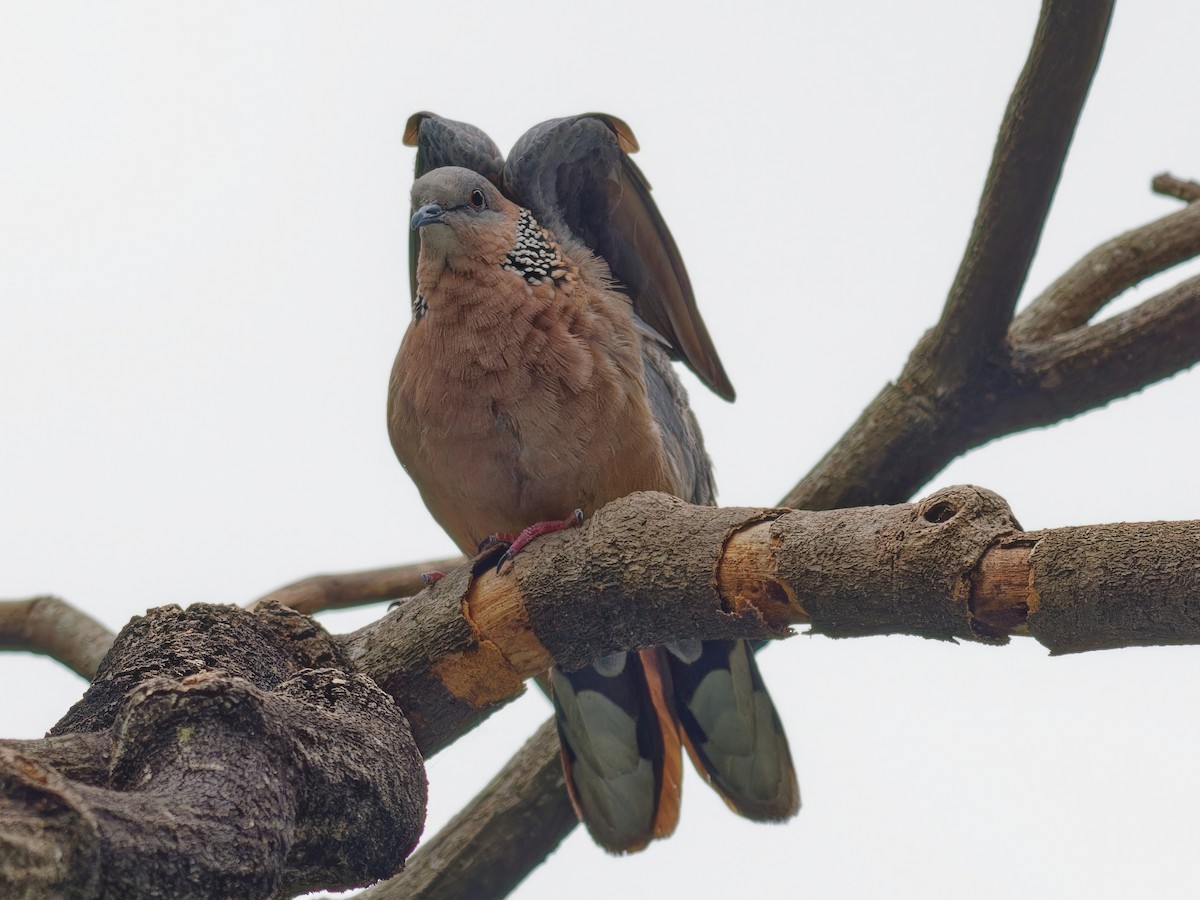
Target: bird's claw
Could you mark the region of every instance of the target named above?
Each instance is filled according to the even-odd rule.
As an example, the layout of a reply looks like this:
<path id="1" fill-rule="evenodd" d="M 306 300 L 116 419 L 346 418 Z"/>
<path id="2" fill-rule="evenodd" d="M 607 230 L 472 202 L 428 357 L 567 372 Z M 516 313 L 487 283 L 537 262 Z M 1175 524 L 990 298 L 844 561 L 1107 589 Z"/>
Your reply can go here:
<path id="1" fill-rule="evenodd" d="M 510 542 L 504 552 L 495 564 L 495 570 L 499 575 L 506 563 L 508 563 L 531 542 L 541 536 L 582 525 L 584 518 L 582 510 L 577 508 L 567 517 L 561 520 L 554 520 L 536 523 L 527 527 L 514 539 Z"/>

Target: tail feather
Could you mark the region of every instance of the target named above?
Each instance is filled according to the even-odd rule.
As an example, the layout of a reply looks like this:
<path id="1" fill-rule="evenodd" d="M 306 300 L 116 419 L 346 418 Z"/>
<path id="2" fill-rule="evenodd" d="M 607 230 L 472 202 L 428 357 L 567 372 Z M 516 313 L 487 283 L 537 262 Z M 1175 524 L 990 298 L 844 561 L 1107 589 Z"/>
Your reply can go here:
<path id="1" fill-rule="evenodd" d="M 680 738 L 669 712 L 663 683 L 656 670 L 649 676 L 638 654 L 616 653 L 574 673 L 551 669 L 552 692 L 568 789 L 577 813 L 597 842 L 611 852 L 632 852 L 643 848 L 651 839 L 672 833 L 678 817 L 681 762 Z"/>
<path id="2" fill-rule="evenodd" d="M 754 820 L 775 821 L 791 818 L 800 808 L 799 791 L 786 735 L 757 667 L 754 656 L 746 641 L 684 641 L 668 644 L 666 656 L 670 670 L 677 717 L 685 746 L 697 769 L 735 812 Z"/>

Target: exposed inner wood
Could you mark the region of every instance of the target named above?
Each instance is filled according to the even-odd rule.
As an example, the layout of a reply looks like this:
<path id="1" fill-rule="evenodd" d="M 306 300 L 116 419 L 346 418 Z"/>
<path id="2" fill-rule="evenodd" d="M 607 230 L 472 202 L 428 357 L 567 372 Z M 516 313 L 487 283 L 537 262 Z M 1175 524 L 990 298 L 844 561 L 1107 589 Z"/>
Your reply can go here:
<path id="1" fill-rule="evenodd" d="M 464 602 L 464 612 L 470 620 L 479 638 L 494 645 L 518 674 L 524 678 L 546 671 L 553 663 L 552 657 L 533 632 L 524 604 L 519 585 L 515 579 L 487 571 L 473 582 Z"/>
<path id="2" fill-rule="evenodd" d="M 1030 557 L 1036 541 L 1022 539 L 1003 543 L 988 550 L 977 569 L 970 576 L 971 590 L 970 609 L 978 622 L 1000 634 L 1020 634 L 1025 624 L 1031 604 L 1032 585 L 1031 580 Z"/>
<path id="3" fill-rule="evenodd" d="M 717 570 L 717 587 L 724 604 L 730 612 L 741 613 L 748 607 L 754 607 L 772 628 L 779 629 L 791 624 L 809 623 L 810 619 L 788 582 L 774 575 L 777 548 L 772 544 L 770 536 L 772 521 L 763 521 L 735 532 L 727 542 Z"/>

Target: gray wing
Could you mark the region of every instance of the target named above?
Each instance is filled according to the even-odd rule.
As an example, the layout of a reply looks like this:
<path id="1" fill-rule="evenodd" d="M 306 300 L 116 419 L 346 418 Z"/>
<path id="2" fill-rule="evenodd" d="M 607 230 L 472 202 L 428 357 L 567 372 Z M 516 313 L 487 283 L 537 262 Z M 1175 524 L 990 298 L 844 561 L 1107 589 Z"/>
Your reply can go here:
<path id="1" fill-rule="evenodd" d="M 403 144 L 416 148 L 416 178 L 433 169 L 448 166 L 458 166 L 479 172 L 501 188 L 504 157 L 498 147 L 487 134 L 473 125 L 448 119 L 429 112 L 422 111 L 414 114 L 407 120 Z"/>
<path id="2" fill-rule="evenodd" d="M 483 175 L 498 187 L 502 187 L 503 154 L 488 135 L 473 125 L 444 118 L 433 113 L 421 111 L 414 114 L 407 121 L 403 140 L 405 145 L 416 148 L 415 178 L 419 178 L 429 171 L 446 166 L 457 166 L 473 170 Z M 409 244 L 410 290 L 414 302 L 416 295 L 416 266 L 419 250 L 419 233 L 410 230 Z"/>
<path id="3" fill-rule="evenodd" d="M 716 491 L 710 458 L 705 450 L 702 435 L 697 421 L 688 403 L 686 392 L 677 375 L 665 350 L 652 340 L 644 337 L 643 353 L 644 375 L 652 413 L 661 432 L 669 459 L 676 477 L 676 492 L 683 500 L 700 505 L 716 505 Z"/>
<path id="4" fill-rule="evenodd" d="M 571 236 L 604 259 L 620 289 L 627 293 L 641 319 L 665 338 L 674 357 L 682 360 L 710 389 L 729 401 L 736 395 L 696 306 L 694 294 L 678 247 L 651 197 L 649 183 L 629 156 L 638 146 L 631 130 L 621 119 L 603 114 L 585 114 L 544 122 L 525 133 L 514 146 L 504 167 L 504 192 L 516 202 L 530 209 L 541 223 L 561 237 Z"/>

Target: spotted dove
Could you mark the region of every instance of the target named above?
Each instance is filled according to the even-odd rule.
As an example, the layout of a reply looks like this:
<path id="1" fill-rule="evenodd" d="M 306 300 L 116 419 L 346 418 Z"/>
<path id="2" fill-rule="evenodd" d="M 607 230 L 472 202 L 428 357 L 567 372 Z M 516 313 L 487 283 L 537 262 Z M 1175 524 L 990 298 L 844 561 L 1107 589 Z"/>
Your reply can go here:
<path id="1" fill-rule="evenodd" d="M 679 251 L 650 196 L 649 184 L 628 155 L 638 148 L 629 127 L 616 117 L 594 114 L 551 120 L 529 130 L 506 159 L 482 130 L 427 113 L 417 113 L 409 121 L 405 141 L 417 148 L 417 177 L 412 190 L 412 319 L 401 344 L 389 383 L 388 424 L 393 447 L 434 517 L 467 554 L 492 535 L 517 533 L 534 523 L 561 521 L 578 508 L 587 516 L 606 503 L 637 490 L 661 490 L 702 505 L 716 502 L 710 462 L 671 359 L 680 359 L 722 398 L 735 396 L 698 311 Z M 746 642 L 686 640 L 606 657 L 578 671 L 550 673 L 567 786 L 575 809 L 597 843 L 614 852 L 631 852 L 674 830 L 679 813 L 682 744 L 703 776 L 736 812 L 756 820 L 782 820 L 797 813 L 800 798 L 786 737 Z"/>

